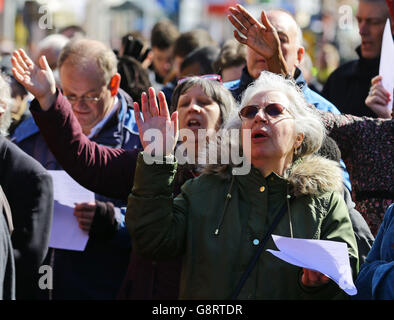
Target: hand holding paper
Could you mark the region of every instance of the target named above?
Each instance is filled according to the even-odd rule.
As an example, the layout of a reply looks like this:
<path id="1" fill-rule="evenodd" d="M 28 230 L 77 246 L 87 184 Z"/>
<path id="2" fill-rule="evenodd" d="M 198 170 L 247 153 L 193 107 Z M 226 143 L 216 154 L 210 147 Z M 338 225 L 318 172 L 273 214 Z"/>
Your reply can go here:
<path id="1" fill-rule="evenodd" d="M 348 249 L 346 243 L 324 240 L 300 239 L 272 235 L 274 242 L 280 251 L 266 249 L 277 257 L 291 264 L 304 268 L 317 271 L 325 275 L 330 278 L 338 284 L 340 288 L 350 295 L 355 295 L 357 290 L 353 282 L 352 275 L 348 253 Z"/>
<path id="2" fill-rule="evenodd" d="M 390 21 L 391 20 L 387 19 L 382 41 L 381 55 L 379 69 L 379 73 L 382 77 L 382 84 L 386 91 L 393 95 L 394 85 L 394 74 L 393 70 L 392 65 L 394 54 L 394 43 L 391 30 Z M 390 110 L 390 114 L 392 110 L 392 104 L 388 103 L 386 107 Z"/>

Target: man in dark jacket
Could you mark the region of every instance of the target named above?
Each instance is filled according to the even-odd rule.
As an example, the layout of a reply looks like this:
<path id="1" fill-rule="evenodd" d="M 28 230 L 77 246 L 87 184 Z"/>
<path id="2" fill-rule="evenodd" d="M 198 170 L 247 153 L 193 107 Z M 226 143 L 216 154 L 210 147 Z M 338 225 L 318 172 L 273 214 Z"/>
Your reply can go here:
<path id="1" fill-rule="evenodd" d="M 328 79 L 322 91 L 322 95 L 336 105 L 342 113 L 358 116 L 376 117 L 382 117 L 382 115 L 376 113 L 364 103 L 366 99 L 371 86 L 371 80 L 379 74 L 379 66 L 382 38 L 386 21 L 390 16 L 385 0 L 372 1 L 370 0 L 360 0 L 357 13 L 357 17 L 361 41 L 361 45 L 356 49 L 359 59 L 351 61 L 343 65 L 333 72 Z"/>
<path id="2" fill-rule="evenodd" d="M 53 201 L 53 193 L 52 178 L 40 164 L 4 137 L 10 124 L 10 88 L 4 79 L 0 76 L 0 160 L 0 184 L 8 201 L 12 217 L 13 230 L 11 238 L 16 270 L 16 299 L 34 299 L 40 275 L 39 268 L 42 264 L 47 253 L 52 219 Z"/>
<path id="3" fill-rule="evenodd" d="M 132 100 L 123 90 L 119 89 L 120 76 L 117 72 L 117 60 L 112 51 L 100 42 L 86 39 L 74 40 L 64 47 L 59 57 L 60 80 L 63 92 L 71 104 L 73 112 L 81 125 L 84 134 L 91 140 L 100 144 L 116 148 L 133 149 L 140 147 L 139 137 L 132 107 Z M 130 238 L 120 209 L 126 205 L 124 201 L 109 198 L 96 194 L 96 201 L 92 203 L 77 204 L 74 213 L 81 229 L 89 233 L 90 237 L 85 250 L 81 252 L 58 249 L 54 250 L 54 283 L 52 295 L 52 299 L 114 299 L 119 289 L 128 265 L 131 247 Z M 12 139 L 25 151 L 43 164 L 47 169 L 58 170 L 63 170 L 49 149 L 33 119 L 32 117 L 19 126 Z"/>

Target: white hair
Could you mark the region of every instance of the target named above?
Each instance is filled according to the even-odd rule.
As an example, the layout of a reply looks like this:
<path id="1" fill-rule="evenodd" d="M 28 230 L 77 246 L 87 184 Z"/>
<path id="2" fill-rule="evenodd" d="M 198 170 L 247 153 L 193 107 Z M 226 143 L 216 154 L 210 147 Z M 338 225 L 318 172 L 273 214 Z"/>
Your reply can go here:
<path id="1" fill-rule="evenodd" d="M 282 76 L 264 70 L 259 77 L 245 90 L 242 96 L 239 108 L 240 111 L 256 94 L 265 91 L 278 91 L 285 95 L 290 102 L 289 106 L 286 106 L 294 118 L 296 133 L 304 133 L 304 139 L 301 146 L 300 152 L 298 156 L 302 157 L 314 153 L 319 150 L 326 134 L 324 125 L 320 116 L 314 109 L 310 107 L 303 94 L 303 93 L 296 84 L 294 80 L 286 79 Z M 231 129 L 235 128 L 240 129 L 242 124 L 240 118 L 237 116 L 233 116 L 229 121 L 226 127 L 227 129 Z"/>
<path id="2" fill-rule="evenodd" d="M 9 135 L 8 134 L 8 129 L 11 124 L 12 119 L 11 116 L 11 107 L 10 109 L 11 101 L 11 91 L 10 86 L 6 79 L 6 77 L 4 74 L 0 74 L 0 135 L 5 136 Z"/>
<path id="3" fill-rule="evenodd" d="M 58 55 L 65 45 L 69 42 L 69 38 L 63 35 L 59 34 L 53 34 L 48 36 L 43 39 L 38 43 L 37 48 L 40 51 L 48 49 L 50 49 L 54 50 L 57 54 Z"/>

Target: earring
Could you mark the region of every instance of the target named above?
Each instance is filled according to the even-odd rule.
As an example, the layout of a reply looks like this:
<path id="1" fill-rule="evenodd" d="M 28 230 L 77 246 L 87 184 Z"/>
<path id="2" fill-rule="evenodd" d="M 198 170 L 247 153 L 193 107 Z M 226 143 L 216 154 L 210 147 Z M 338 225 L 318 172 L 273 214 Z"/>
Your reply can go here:
<path id="1" fill-rule="evenodd" d="M 294 151 L 294 156 L 297 157 L 301 154 L 301 147 L 297 147 L 299 148 L 295 148 Z"/>

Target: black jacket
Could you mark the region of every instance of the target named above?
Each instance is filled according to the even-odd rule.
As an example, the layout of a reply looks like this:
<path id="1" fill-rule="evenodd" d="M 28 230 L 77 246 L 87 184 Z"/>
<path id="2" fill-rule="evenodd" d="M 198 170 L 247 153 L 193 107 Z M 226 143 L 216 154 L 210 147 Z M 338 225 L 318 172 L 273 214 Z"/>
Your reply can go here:
<path id="1" fill-rule="evenodd" d="M 16 299 L 34 299 L 34 293 L 37 289 L 38 283 L 40 276 L 38 270 L 42 263 L 48 248 L 52 218 L 53 204 L 53 191 L 52 178 L 40 164 L 21 150 L 14 144 L 0 135 L 0 155 L 1 159 L 0 172 L 0 183 L 9 202 L 12 214 L 14 229 L 11 239 L 14 250 L 16 269 Z"/>
<path id="2" fill-rule="evenodd" d="M 379 74 L 379 67 L 380 57 L 373 59 L 365 59 L 361 57 L 360 47 L 356 50 L 360 58 L 349 62 L 339 67 L 331 74 L 323 88 L 322 95 L 336 106 L 342 113 L 349 114 L 356 116 L 364 116 L 376 118 L 378 117 L 369 107 L 365 105 L 365 99 L 367 98 L 371 83 L 372 78 Z"/>

